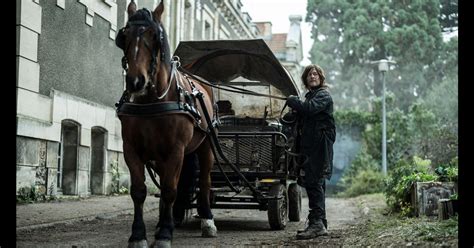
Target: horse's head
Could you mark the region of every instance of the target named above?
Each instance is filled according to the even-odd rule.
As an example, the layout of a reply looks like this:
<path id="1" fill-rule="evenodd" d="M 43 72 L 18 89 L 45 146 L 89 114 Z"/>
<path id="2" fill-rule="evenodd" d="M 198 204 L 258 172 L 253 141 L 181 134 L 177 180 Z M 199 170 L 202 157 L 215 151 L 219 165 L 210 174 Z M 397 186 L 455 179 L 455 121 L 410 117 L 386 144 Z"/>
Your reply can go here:
<path id="1" fill-rule="evenodd" d="M 120 30 L 116 38 L 116 45 L 124 51 L 124 56 L 122 60 L 122 65 L 127 72 L 126 77 L 126 90 L 132 95 L 140 96 L 149 93 L 151 88 L 159 88 L 151 91 L 156 93 L 156 90 L 160 90 L 164 86 L 159 85 L 159 82 L 167 84 L 170 61 L 170 51 L 166 33 L 161 22 L 161 16 L 164 10 L 163 1 L 157 6 L 153 12 L 145 8 L 138 10 L 136 5 L 133 0 L 129 5 L 127 10 L 128 14 L 128 21 L 125 27 Z"/>

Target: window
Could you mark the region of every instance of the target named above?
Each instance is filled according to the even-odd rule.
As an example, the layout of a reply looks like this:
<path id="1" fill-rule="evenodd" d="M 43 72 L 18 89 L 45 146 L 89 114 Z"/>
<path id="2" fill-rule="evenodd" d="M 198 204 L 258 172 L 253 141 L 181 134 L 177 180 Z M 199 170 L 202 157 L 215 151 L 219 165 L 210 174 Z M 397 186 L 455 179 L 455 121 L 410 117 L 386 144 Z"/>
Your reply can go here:
<path id="1" fill-rule="evenodd" d="M 205 23 L 205 28 L 204 39 L 207 40 L 211 40 L 212 36 L 212 31 L 211 26 L 206 20 Z"/>

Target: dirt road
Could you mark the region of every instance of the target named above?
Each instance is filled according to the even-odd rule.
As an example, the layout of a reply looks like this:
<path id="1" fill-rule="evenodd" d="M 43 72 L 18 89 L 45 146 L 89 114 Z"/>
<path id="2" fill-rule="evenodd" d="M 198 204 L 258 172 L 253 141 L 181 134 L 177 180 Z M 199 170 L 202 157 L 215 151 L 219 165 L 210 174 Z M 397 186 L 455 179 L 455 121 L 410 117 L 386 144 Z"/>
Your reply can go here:
<path id="1" fill-rule="evenodd" d="M 331 198 L 326 199 L 329 236 L 306 241 L 294 240 L 296 230 L 304 227 L 307 214 L 307 198 L 303 198 L 303 213 L 301 222 L 289 222 L 285 230 L 279 231 L 270 230 L 266 212 L 255 210 L 237 210 L 217 209 L 213 210 L 215 217 L 215 222 L 218 229 L 218 238 L 200 238 L 199 220 L 192 219 L 181 227 L 176 229 L 174 234 L 173 247 L 226 247 L 230 246 L 261 247 L 283 247 L 287 246 L 296 247 L 307 247 L 323 245 L 332 245 L 339 246 L 343 244 L 345 230 L 354 229 L 363 218 L 365 209 L 353 199 Z M 17 247 L 126 247 L 131 228 L 133 216 L 128 213 L 113 217 L 104 216 L 91 220 L 59 224 L 48 227 L 29 229 L 17 231 Z M 145 213 L 145 222 L 147 226 L 148 239 L 153 240 L 154 228 L 157 222 L 158 210 L 153 210 Z"/>

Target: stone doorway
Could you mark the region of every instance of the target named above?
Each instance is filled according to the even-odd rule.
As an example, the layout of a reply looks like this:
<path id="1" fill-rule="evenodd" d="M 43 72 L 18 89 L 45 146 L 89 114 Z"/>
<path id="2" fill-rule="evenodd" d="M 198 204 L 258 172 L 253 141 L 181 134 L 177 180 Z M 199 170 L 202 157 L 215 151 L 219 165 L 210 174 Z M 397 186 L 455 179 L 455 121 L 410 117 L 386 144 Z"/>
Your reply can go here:
<path id="1" fill-rule="evenodd" d="M 62 192 L 62 194 L 67 195 L 77 195 L 77 186 L 78 154 L 79 138 L 80 128 L 80 124 L 74 121 L 70 120 L 63 120 L 61 124 L 61 136 L 60 159 L 60 163 L 58 163 L 58 190 Z"/>
<path id="2" fill-rule="evenodd" d="M 101 195 L 105 194 L 105 178 L 107 159 L 106 153 L 107 149 L 107 131 L 100 127 L 92 127 L 91 136 L 91 160 L 90 183 L 90 187 L 91 193 L 97 195 Z"/>

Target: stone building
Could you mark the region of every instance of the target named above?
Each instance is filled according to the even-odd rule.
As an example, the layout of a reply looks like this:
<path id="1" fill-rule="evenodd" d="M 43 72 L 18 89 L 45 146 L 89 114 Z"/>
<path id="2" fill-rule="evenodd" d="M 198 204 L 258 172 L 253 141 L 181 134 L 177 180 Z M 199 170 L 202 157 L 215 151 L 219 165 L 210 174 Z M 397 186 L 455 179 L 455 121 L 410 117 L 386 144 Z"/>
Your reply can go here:
<path id="1" fill-rule="evenodd" d="M 298 15 L 289 15 L 290 27 L 288 33 L 272 33 L 272 26 L 271 22 L 256 22 L 257 27 L 260 31 L 258 37 L 264 39 L 274 53 L 276 57 L 289 72 L 292 76 L 301 95 L 305 90 L 301 84 L 299 78 L 302 72 L 302 69 L 300 63 L 303 59 L 302 40 L 301 28 L 302 16 Z"/>
<path id="2" fill-rule="evenodd" d="M 116 117 L 114 105 L 123 92 L 123 72 L 121 66 L 122 51 L 115 46 L 114 40 L 118 30 L 125 25 L 127 17 L 126 8 L 131 0 L 16 0 L 16 81 L 17 97 L 16 182 L 17 191 L 23 188 L 35 187 L 40 194 L 49 195 L 72 195 L 109 194 L 117 190 L 116 186 L 129 187 L 129 177 L 127 168 L 123 159 L 120 121 Z M 251 16 L 241 11 L 242 3 L 238 0 L 166 0 L 163 22 L 168 33 L 172 53 L 180 42 L 185 40 L 232 39 L 256 39 L 259 35 L 257 25 L 251 22 Z M 135 0 L 139 8 L 155 9 L 160 0 Z"/>

